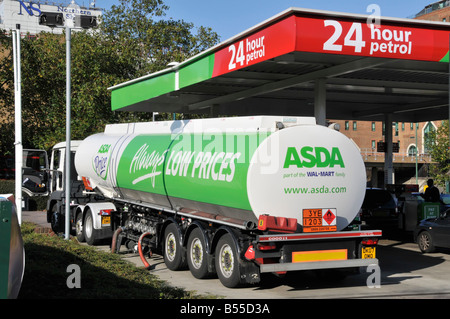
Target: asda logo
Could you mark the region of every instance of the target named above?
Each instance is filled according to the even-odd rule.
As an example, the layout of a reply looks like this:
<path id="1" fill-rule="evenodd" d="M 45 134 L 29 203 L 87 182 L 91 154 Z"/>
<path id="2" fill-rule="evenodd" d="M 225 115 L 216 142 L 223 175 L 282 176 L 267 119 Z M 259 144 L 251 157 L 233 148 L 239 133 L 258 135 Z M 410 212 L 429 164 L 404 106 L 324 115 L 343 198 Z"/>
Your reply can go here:
<path id="1" fill-rule="evenodd" d="M 311 168 L 315 167 L 320 168 L 340 166 L 341 168 L 345 168 L 344 162 L 341 154 L 339 148 L 335 147 L 332 148 L 331 151 L 326 148 L 322 147 L 314 147 L 306 146 L 299 149 L 290 146 L 287 150 L 285 159 L 284 164 L 284 168 L 289 168 L 294 165 L 299 168 Z"/>

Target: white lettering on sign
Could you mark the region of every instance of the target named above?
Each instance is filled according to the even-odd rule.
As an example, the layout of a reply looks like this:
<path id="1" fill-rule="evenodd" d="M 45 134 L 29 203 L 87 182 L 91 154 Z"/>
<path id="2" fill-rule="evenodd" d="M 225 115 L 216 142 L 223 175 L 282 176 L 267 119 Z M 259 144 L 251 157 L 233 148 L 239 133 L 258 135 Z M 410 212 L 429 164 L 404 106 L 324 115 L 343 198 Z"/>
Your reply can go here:
<path id="1" fill-rule="evenodd" d="M 372 55 L 376 52 L 389 53 L 395 54 L 399 53 L 403 55 L 407 54 L 410 55 L 412 47 L 412 42 L 410 41 L 411 31 L 403 31 L 386 29 L 382 30 L 379 28 L 377 28 L 373 25 L 370 26 L 371 32 L 371 37 L 372 41 L 370 51 L 370 55 Z"/>
<path id="2" fill-rule="evenodd" d="M 384 53 L 406 55 L 411 55 L 412 51 L 412 31 L 408 31 L 385 28 L 383 29 L 374 24 L 369 24 L 368 26 L 371 32 L 365 34 L 370 36 L 370 48 L 369 53 L 371 56 L 377 53 Z M 337 43 L 343 35 L 343 28 L 341 22 L 334 20 L 324 20 L 324 27 L 334 27 L 334 32 L 330 37 L 323 45 L 323 51 L 329 51 L 342 52 L 345 47 L 353 47 L 355 53 L 361 53 L 362 49 L 366 47 L 366 42 L 362 30 L 362 24 L 360 23 L 354 22 L 345 36 L 343 45 Z"/>
<path id="3" fill-rule="evenodd" d="M 362 48 L 366 46 L 366 42 L 363 39 L 362 31 L 362 27 L 361 23 L 353 23 L 349 31 L 345 37 L 344 42 L 344 46 L 350 46 L 354 47 L 355 53 L 361 53 Z M 343 29 L 341 24 L 337 21 L 333 20 L 325 20 L 324 23 L 325 27 L 332 26 L 335 30 L 333 34 L 328 41 L 324 43 L 323 49 L 329 51 L 342 51 L 342 45 L 335 44 L 340 38 L 342 34 Z"/>
<path id="4" fill-rule="evenodd" d="M 239 67 L 244 67 L 242 66 L 247 65 L 253 61 L 260 59 L 264 57 L 266 53 L 264 39 L 265 41 L 265 35 L 260 37 L 252 40 L 248 39 L 240 41 L 238 44 L 233 44 L 229 46 L 229 51 L 231 54 L 228 70 L 234 70 L 239 63 Z"/>
<path id="5" fill-rule="evenodd" d="M 140 148 L 134 155 L 129 169 L 129 173 L 132 173 L 143 170 L 148 171 L 150 170 L 151 172 L 137 178 L 132 181 L 133 185 L 138 183 L 147 179 L 151 179 L 153 189 L 155 185 L 156 176 L 160 175 L 163 171 L 156 171 L 163 163 L 165 158 L 166 150 L 161 154 L 154 150 L 150 155 L 148 151 L 149 145 L 145 144 L 140 147 Z"/>
<path id="6" fill-rule="evenodd" d="M 195 151 L 181 151 L 177 152 L 172 152 L 166 164 L 165 175 L 187 177 L 189 170 L 191 178 L 206 179 L 220 181 L 232 182 L 236 171 L 236 162 L 240 157 L 242 153 L 208 152 L 199 152 L 197 155 Z"/>

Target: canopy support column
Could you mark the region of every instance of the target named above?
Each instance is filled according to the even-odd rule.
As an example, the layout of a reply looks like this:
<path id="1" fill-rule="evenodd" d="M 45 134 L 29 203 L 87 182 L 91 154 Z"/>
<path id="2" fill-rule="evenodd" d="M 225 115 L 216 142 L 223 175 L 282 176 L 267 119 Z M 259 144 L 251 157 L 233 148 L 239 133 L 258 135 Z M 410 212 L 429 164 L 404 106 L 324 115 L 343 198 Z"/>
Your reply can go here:
<path id="1" fill-rule="evenodd" d="M 326 126 L 326 79 L 324 78 L 320 78 L 315 81 L 315 90 L 314 111 L 314 115 L 316 119 L 316 124 Z"/>
<path id="2" fill-rule="evenodd" d="M 394 179 L 393 156 L 393 145 L 392 122 L 392 113 L 387 113 L 389 114 L 385 114 L 385 141 L 386 145 L 385 156 L 385 162 L 384 166 L 385 176 L 385 188 L 387 184 L 394 184 Z"/>

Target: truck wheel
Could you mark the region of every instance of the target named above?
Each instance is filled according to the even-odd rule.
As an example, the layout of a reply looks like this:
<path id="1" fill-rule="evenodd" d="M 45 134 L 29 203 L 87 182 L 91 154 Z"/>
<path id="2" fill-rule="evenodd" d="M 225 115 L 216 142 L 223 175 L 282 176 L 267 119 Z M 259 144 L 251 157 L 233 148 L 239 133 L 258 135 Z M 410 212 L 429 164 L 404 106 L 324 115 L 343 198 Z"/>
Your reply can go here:
<path id="1" fill-rule="evenodd" d="M 427 231 L 422 231 L 418 236 L 417 242 L 420 249 L 423 253 L 430 253 L 435 251 L 435 249 L 433 241 L 431 234 Z"/>
<path id="2" fill-rule="evenodd" d="M 226 234 L 219 239 L 215 252 L 215 265 L 218 277 L 223 285 L 229 288 L 233 288 L 238 286 L 240 282 L 240 276 L 239 263 L 238 258 L 237 249 L 233 240 L 230 234 Z"/>
<path id="3" fill-rule="evenodd" d="M 79 242 L 84 242 L 86 241 L 85 236 L 83 230 L 83 215 L 81 212 L 77 214 L 75 223 L 75 227 L 76 237 Z"/>
<path id="4" fill-rule="evenodd" d="M 94 227 L 94 225 L 92 213 L 89 209 L 85 216 L 83 226 L 85 239 L 88 245 L 93 245 L 97 243 L 98 242 L 98 238 L 97 231 Z"/>
<path id="5" fill-rule="evenodd" d="M 180 244 L 180 236 L 177 228 L 175 224 L 171 222 L 167 227 L 165 231 L 164 238 L 164 261 L 168 269 L 175 271 L 181 269 L 185 267 L 185 259 L 183 255 L 182 248 Z"/>
<path id="6" fill-rule="evenodd" d="M 208 270 L 208 264 L 206 256 L 206 244 L 202 232 L 199 228 L 195 228 L 191 233 L 189 237 L 187 248 L 187 260 L 188 266 L 193 276 L 198 279 L 202 279 L 207 278 L 210 274 Z"/>
<path id="7" fill-rule="evenodd" d="M 51 209 L 50 224 L 52 229 L 54 233 L 58 234 L 59 233 L 64 232 L 64 230 L 62 226 L 62 216 L 57 210 L 57 204 L 54 204 Z"/>

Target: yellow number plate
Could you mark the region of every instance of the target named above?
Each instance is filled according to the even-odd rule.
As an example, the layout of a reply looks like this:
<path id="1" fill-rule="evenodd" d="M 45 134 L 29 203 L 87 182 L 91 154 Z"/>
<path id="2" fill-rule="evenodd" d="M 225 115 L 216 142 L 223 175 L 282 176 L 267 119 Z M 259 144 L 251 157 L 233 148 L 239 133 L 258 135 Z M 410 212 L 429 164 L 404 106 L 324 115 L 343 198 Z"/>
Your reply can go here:
<path id="1" fill-rule="evenodd" d="M 102 216 L 102 225 L 109 225 L 111 222 L 111 217 L 109 216 Z"/>
<path id="2" fill-rule="evenodd" d="M 372 259 L 377 257 L 375 257 L 376 253 L 376 248 L 374 247 L 362 247 L 362 259 Z"/>

